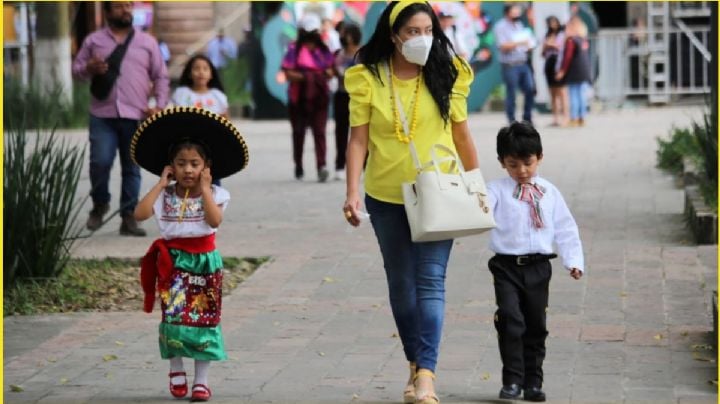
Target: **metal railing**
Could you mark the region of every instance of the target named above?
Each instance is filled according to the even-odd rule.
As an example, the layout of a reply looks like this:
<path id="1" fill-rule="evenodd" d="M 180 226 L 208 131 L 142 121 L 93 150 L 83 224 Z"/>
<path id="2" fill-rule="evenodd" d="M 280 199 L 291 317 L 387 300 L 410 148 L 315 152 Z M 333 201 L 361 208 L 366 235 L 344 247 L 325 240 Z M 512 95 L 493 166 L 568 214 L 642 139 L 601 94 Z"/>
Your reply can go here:
<path id="1" fill-rule="evenodd" d="M 597 45 L 599 70 L 595 86 L 597 97 L 606 100 L 621 100 L 629 96 L 646 96 L 650 95 L 649 76 L 654 73 L 648 70 L 650 50 L 642 39 L 642 33 L 634 37 L 633 29 L 602 29 L 595 37 Z M 668 39 L 669 75 L 669 95 L 706 94 L 711 91 L 710 74 L 710 64 L 705 50 L 710 46 L 710 27 L 684 27 L 684 29 L 670 29 Z"/>

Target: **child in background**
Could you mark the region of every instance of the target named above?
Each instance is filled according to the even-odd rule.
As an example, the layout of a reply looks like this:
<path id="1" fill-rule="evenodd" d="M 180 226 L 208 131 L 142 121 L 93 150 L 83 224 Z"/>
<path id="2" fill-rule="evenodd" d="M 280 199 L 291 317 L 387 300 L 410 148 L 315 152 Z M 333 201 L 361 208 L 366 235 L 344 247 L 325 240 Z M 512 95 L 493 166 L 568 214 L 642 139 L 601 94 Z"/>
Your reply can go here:
<path id="1" fill-rule="evenodd" d="M 557 245 L 563 264 L 573 279 L 580 279 L 583 273 L 584 259 L 578 228 L 559 190 L 551 183 L 537 175 L 538 166 L 543 157 L 541 139 L 535 128 L 530 123 L 516 122 L 499 130 L 497 137 L 498 160 L 510 176 L 487 183 L 488 194 L 496 225 L 491 231 L 490 248 L 496 255 L 487 263 L 494 279 L 497 309 L 495 323 L 502 362 L 502 388 L 499 395 L 500 399 L 518 399 L 523 388 L 525 401 L 545 402 L 545 394 L 542 390 L 543 376 L 542 364 L 545 357 L 545 341 L 547 337 L 546 315 L 550 282 L 552 271 L 550 260 L 558 256 L 553 253 L 553 242 Z"/>
<path id="2" fill-rule="evenodd" d="M 199 54 L 192 57 L 186 64 L 181 75 L 179 82 L 180 86 L 176 88 L 171 97 L 172 104 L 176 106 L 203 108 L 229 119 L 228 110 L 228 102 L 227 97 L 224 93 L 223 87 L 217 70 L 208 57 Z"/>
<path id="3" fill-rule="evenodd" d="M 161 302 L 162 319 L 159 328 L 159 345 L 161 357 L 169 360 L 170 394 L 177 398 L 185 397 L 189 391 L 182 357 L 195 359 L 195 372 L 190 401 L 208 401 L 212 394 L 208 384 L 209 361 L 226 359 L 220 322 L 221 316 L 222 278 L 223 261 L 215 246 L 215 236 L 230 198 L 228 191 L 211 183 L 213 177 L 225 177 L 244 168 L 248 159 L 247 147 L 237 130 L 224 118 L 197 108 L 174 107 L 151 117 L 142 124 L 132 138 L 131 157 L 139 166 L 161 177 L 157 183 L 136 206 L 134 216 L 139 222 L 155 216 L 162 237 L 153 243 L 141 263 L 141 282 L 145 294 L 144 311 L 152 312 L 157 288 Z"/>

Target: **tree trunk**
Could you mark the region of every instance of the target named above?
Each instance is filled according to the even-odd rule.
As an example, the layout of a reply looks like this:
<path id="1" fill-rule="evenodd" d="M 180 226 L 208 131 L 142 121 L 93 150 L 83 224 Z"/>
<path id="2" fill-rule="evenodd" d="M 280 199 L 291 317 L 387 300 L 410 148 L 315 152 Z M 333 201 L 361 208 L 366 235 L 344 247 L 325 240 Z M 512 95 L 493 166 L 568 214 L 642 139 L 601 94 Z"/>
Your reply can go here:
<path id="1" fill-rule="evenodd" d="M 61 91 L 61 98 L 71 103 L 72 99 L 71 50 L 69 7 L 68 2 L 37 2 L 35 6 L 37 15 L 37 34 L 34 46 L 34 78 L 39 85 L 40 89 L 48 94 L 54 91 Z"/>

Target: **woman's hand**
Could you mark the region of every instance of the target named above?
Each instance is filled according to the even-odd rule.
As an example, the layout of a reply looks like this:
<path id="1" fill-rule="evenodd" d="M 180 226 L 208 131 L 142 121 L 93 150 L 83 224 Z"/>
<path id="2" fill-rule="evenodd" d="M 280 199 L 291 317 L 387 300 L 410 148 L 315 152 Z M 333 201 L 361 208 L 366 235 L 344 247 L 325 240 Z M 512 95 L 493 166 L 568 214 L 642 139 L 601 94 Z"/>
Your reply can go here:
<path id="1" fill-rule="evenodd" d="M 343 210 L 345 217 L 349 224 L 355 227 L 359 226 L 361 222 L 360 217 L 360 213 L 362 209 L 361 201 L 359 196 L 355 195 L 350 195 L 352 196 L 348 196 L 343 206 Z"/>
<path id="2" fill-rule="evenodd" d="M 557 72 L 555 76 L 555 79 L 559 81 L 560 80 L 562 80 L 565 74 L 565 72 L 561 70 Z"/>
<path id="3" fill-rule="evenodd" d="M 158 184 L 163 188 L 167 187 L 174 176 L 174 170 L 172 166 L 168 165 L 166 165 L 163 170 L 162 172 Z"/>

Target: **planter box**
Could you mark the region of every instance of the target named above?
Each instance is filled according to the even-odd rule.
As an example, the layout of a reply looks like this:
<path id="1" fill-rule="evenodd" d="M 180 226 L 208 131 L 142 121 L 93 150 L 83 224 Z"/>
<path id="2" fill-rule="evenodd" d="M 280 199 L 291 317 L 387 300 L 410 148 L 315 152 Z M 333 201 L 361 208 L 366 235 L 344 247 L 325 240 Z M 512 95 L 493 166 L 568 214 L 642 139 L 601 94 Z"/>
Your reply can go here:
<path id="1" fill-rule="evenodd" d="M 718 233 L 717 216 L 704 202 L 697 185 L 685 185 L 685 215 L 691 230 L 698 244 L 717 244 L 718 238 Z"/>

